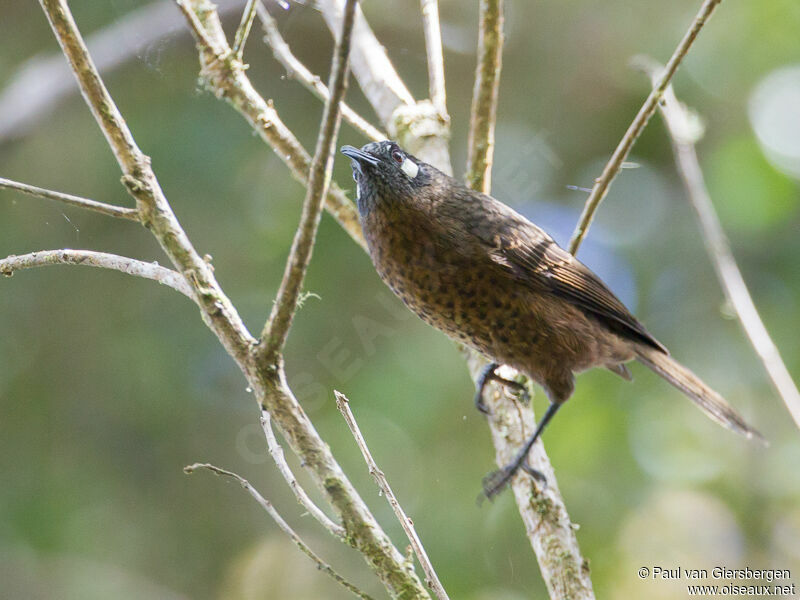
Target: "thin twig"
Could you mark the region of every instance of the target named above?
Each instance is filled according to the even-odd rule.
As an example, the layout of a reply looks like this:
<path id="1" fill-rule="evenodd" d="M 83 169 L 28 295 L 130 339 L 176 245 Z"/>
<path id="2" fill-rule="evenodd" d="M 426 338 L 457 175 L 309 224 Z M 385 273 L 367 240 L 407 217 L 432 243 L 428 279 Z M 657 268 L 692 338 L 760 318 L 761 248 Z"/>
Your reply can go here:
<path id="1" fill-rule="evenodd" d="M 104 215 L 136 221 L 139 221 L 139 213 L 137 209 L 117 206 L 73 195 L 46 189 L 10 180 L 4 178 L 0 178 L 0 188 L 15 190 L 24 193 L 28 195 L 65 203 L 72 206 L 89 210 L 100 213 Z"/>
<path id="2" fill-rule="evenodd" d="M 380 470 L 371 453 L 349 406 L 349 401 L 346 396 L 338 391 L 334 391 L 337 407 L 344 418 L 362 454 L 370 472 L 379 488 L 385 496 L 407 536 L 425 574 L 427 583 L 439 600 L 446 600 L 448 597 L 422 544 L 417 534 L 412 521 L 406 514 L 393 492 L 384 473 Z"/>
<path id="3" fill-rule="evenodd" d="M 430 99 L 436 109 L 443 115 L 447 115 L 446 100 L 445 77 L 440 23 L 439 16 L 438 0 L 421 0 L 421 8 L 423 20 L 427 57 L 429 81 L 429 93 Z"/>
<path id="4" fill-rule="evenodd" d="M 275 365 L 282 351 L 297 308 L 297 303 L 312 253 L 325 198 L 331 177 L 333 158 L 341 117 L 340 104 L 346 92 L 348 73 L 348 58 L 357 0 L 348 0 L 341 29 L 333 55 L 329 84 L 331 94 L 325 105 L 314 157 L 309 172 L 308 184 L 301 217 L 287 261 L 282 281 L 268 320 L 264 327 L 261 338 L 261 357 Z"/>
<path id="5" fill-rule="evenodd" d="M 292 52 L 288 44 L 281 35 L 277 23 L 260 1 L 257 4 L 257 13 L 265 34 L 264 41 L 271 47 L 274 56 L 285 68 L 288 76 L 296 80 L 319 99 L 326 102 L 330 95 L 328 88 L 317 75 L 313 74 Z M 346 103 L 342 102 L 341 106 L 342 116 L 350 125 L 365 137 L 373 141 L 381 141 L 388 138 L 387 134 L 383 133 L 358 114 Z"/>
<path id="6" fill-rule="evenodd" d="M 295 495 L 299 503 L 324 527 L 336 538 L 343 539 L 346 535 L 346 530 L 340 525 L 332 521 L 311 499 L 299 483 L 285 459 L 283 448 L 278 442 L 272 429 L 271 418 L 267 411 L 262 410 L 261 417 L 261 424 L 267 443 L 268 450 L 280 472 Z"/>
<path id="7" fill-rule="evenodd" d="M 317 564 L 317 568 L 332 578 L 355 595 L 365 600 L 372 600 L 371 596 L 362 591 L 339 574 L 327 563 L 316 554 L 300 537 L 282 517 L 270 502 L 263 497 L 247 480 L 235 473 L 207 463 L 197 463 L 184 467 L 184 473 L 190 474 L 199 469 L 206 469 L 218 475 L 234 479 L 247 491 L 275 522 L 283 532 L 287 534 L 299 549 Z"/>
<path id="8" fill-rule="evenodd" d="M 491 188 L 491 172 L 495 142 L 495 128 L 504 39 L 503 30 L 503 0 L 481 0 L 477 66 L 472 101 L 468 142 L 468 159 L 465 179 L 469 187 L 488 194 Z"/>
<path id="9" fill-rule="evenodd" d="M 216 96 L 225 99 L 242 115 L 265 142 L 274 150 L 276 155 L 286 164 L 294 178 L 305 186 L 307 182 L 311 158 L 296 137 L 280 118 L 272 102 L 268 102 L 254 89 L 240 61 L 228 60 L 230 52 L 215 6 L 206 0 L 176 0 L 188 23 L 197 42 L 202 67 L 201 76 Z M 341 188 L 332 182 L 325 200 L 325 208 L 339 223 L 348 234 L 364 249 L 366 245 L 360 226 L 356 209 Z M 198 17 L 199 13 L 203 15 L 203 22 Z"/>
<path id="10" fill-rule="evenodd" d="M 673 76 L 703 27 L 722 0 L 704 0 L 698 13 L 664 69 L 649 95 L 618 145 L 599 178 L 597 178 L 589 196 L 569 244 L 569 251 L 575 255 L 588 231 L 595 213 L 605 197 L 612 182 L 622 167 L 633 145 L 652 116 Z"/>
<path id="11" fill-rule="evenodd" d="M 789 411 L 796 425 L 800 428 L 800 394 L 777 348 L 759 315 L 733 254 L 729 243 L 715 210 L 702 173 L 695 147 L 702 135 L 702 128 L 675 95 L 672 86 L 668 86 L 659 107 L 671 139 L 676 163 L 689 198 L 697 214 L 706 248 L 726 296 L 733 307 L 751 343 L 778 393 Z M 655 85 L 663 67 L 651 59 L 641 59 L 637 62 L 647 73 Z"/>
<path id="12" fill-rule="evenodd" d="M 0 275 L 11 277 L 15 271 L 54 265 L 80 265 L 114 270 L 133 276 L 149 279 L 169 287 L 195 301 L 192 291 L 180 273 L 153 263 L 149 263 L 126 257 L 108 253 L 85 250 L 64 249 L 32 252 L 22 255 L 12 255 L 0 260 Z"/>
<path id="13" fill-rule="evenodd" d="M 232 49 L 233 54 L 237 60 L 242 60 L 244 48 L 256 15 L 256 7 L 260 4 L 260 0 L 247 0 L 247 4 L 243 12 L 240 24 L 235 33 L 234 42 Z"/>

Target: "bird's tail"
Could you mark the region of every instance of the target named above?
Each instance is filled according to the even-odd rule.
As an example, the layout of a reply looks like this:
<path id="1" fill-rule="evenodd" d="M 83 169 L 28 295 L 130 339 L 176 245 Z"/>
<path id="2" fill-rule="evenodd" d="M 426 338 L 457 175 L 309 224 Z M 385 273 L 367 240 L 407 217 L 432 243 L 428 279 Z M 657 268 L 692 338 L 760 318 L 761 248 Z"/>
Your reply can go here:
<path id="1" fill-rule="evenodd" d="M 727 428 L 745 436 L 766 444 L 765 438 L 745 421 L 743 417 L 719 394 L 713 390 L 688 369 L 660 350 L 644 346 L 637 346 L 636 351 L 638 360 L 673 385 L 687 396 L 712 419 Z"/>

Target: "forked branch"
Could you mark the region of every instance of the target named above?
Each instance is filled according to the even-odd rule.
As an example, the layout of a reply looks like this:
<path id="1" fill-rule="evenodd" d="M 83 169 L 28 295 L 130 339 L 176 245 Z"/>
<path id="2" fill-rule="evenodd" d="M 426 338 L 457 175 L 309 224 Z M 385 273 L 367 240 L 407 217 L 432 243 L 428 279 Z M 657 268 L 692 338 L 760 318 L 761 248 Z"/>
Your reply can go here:
<path id="1" fill-rule="evenodd" d="M 425 598 L 429 596 L 414 572 L 408 569 L 402 556 L 382 530 L 311 423 L 287 385 L 282 368 L 270 368 L 255 360 L 256 341 L 249 333 L 213 275 L 213 270 L 195 250 L 173 213 L 151 168 L 149 159 L 138 149 L 128 128 L 103 83 L 90 57 L 65 0 L 39 0 L 76 77 L 86 100 L 105 135 L 123 171 L 123 182 L 137 203 L 143 222 L 155 236 L 190 288 L 204 321 L 215 334 L 247 378 L 259 403 L 268 409 L 283 433 L 341 519 L 347 533 L 346 542 L 357 548 L 393 597 Z M 201 3 L 203 9 L 199 13 L 206 22 L 210 22 L 209 12 L 213 14 L 217 28 L 209 27 L 216 39 L 202 25 L 197 39 L 212 41 L 215 46 L 202 51 L 214 62 L 222 60 L 223 67 L 234 62 L 242 70 L 241 64 L 232 59 L 212 4 Z M 267 130 L 275 123 L 264 123 Z M 352 212 L 352 205 L 345 199 L 346 204 Z"/>

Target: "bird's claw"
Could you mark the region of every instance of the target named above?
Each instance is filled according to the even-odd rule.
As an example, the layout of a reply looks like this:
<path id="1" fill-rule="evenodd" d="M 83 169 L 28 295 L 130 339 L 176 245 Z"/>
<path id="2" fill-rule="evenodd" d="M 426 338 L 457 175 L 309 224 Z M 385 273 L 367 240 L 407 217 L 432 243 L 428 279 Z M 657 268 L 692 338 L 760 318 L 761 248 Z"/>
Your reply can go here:
<path id="1" fill-rule="evenodd" d="M 500 366 L 495 363 L 491 363 L 485 367 L 478 381 L 474 402 L 477 410 L 486 416 L 490 416 L 491 412 L 483 397 L 483 392 L 486 385 L 489 381 L 494 381 L 508 388 L 511 388 L 517 395 L 518 400 L 525 404 L 530 404 L 531 396 L 526 386 L 520 382 L 504 378 L 496 374 L 495 370 Z"/>
<path id="2" fill-rule="evenodd" d="M 476 393 L 474 401 L 475 407 L 478 411 L 487 417 L 491 415 L 491 411 L 488 405 L 483 398 L 482 389 Z"/>
<path id="3" fill-rule="evenodd" d="M 548 481 L 546 476 L 540 471 L 530 466 L 529 462 L 525 462 L 521 467 L 523 471 L 529 475 L 539 484 L 546 489 L 548 485 Z"/>

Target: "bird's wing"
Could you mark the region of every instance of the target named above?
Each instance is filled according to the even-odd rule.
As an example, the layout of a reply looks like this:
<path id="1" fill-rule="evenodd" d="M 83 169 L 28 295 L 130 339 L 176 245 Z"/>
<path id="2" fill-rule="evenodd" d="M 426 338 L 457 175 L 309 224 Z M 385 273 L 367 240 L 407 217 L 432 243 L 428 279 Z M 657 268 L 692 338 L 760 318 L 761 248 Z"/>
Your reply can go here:
<path id="1" fill-rule="evenodd" d="M 490 202 L 488 206 L 484 203 L 486 219 L 471 224 L 470 231 L 490 247 L 489 252 L 493 260 L 526 286 L 540 292 L 549 292 L 570 302 L 604 322 L 617 334 L 642 342 L 666 353 L 666 348 L 656 340 L 630 312 L 597 275 L 563 249 L 544 231 L 511 209 L 491 198 L 485 197 Z"/>

